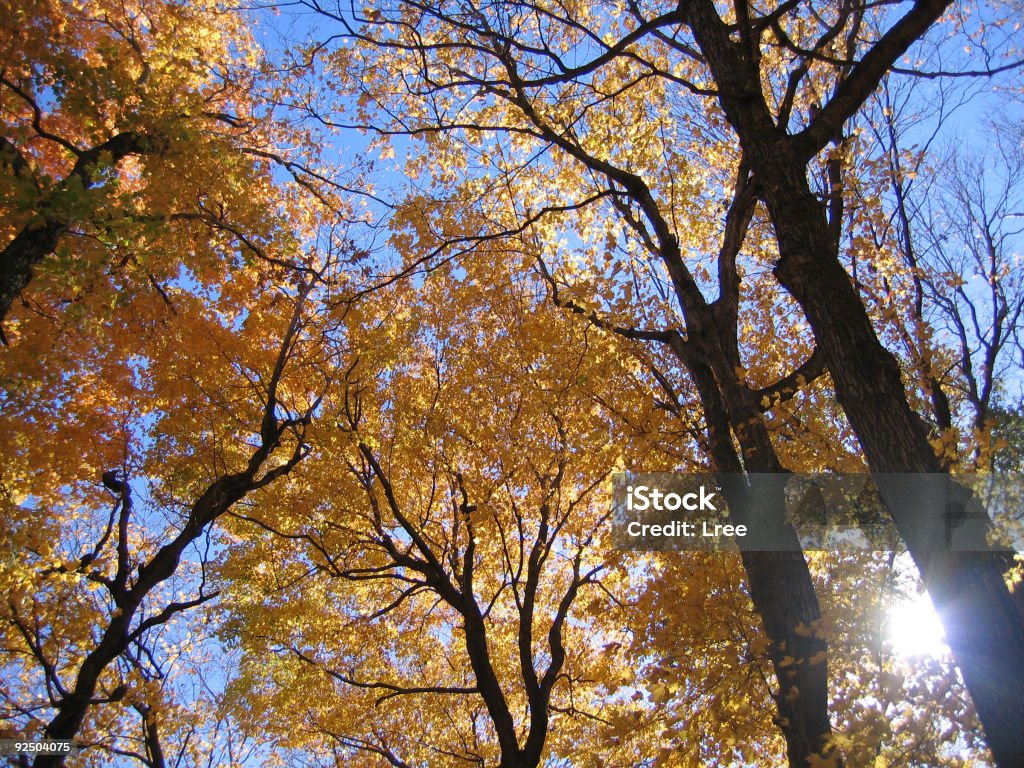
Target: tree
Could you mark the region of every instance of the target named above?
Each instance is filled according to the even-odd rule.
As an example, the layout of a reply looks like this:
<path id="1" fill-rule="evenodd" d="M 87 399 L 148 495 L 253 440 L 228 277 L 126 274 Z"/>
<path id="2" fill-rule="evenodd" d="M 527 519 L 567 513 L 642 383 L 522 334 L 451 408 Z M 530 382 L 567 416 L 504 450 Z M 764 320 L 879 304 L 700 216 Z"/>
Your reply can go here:
<path id="1" fill-rule="evenodd" d="M 626 568 L 617 567 L 620 556 L 603 545 L 612 508 L 604 496 L 605 481 L 619 459 L 620 448 L 611 440 L 602 451 L 577 449 L 611 437 L 614 429 L 583 383 L 605 377 L 629 358 L 587 329 L 572 325 L 531 286 L 497 268 L 463 276 L 432 274 L 418 291 L 402 285 L 388 302 L 393 309 L 353 338 L 359 361 L 347 373 L 347 386 L 324 404 L 331 417 L 319 420 L 317 457 L 304 465 L 301 485 L 277 486 L 265 500 L 234 516 L 240 541 L 225 566 L 233 599 L 224 602 L 225 636 L 246 653 L 236 698 L 241 712 L 285 749 L 327 764 L 344 761 L 414 765 L 462 763 L 536 767 L 556 759 L 591 764 L 625 749 L 595 747 L 642 724 L 644 708 L 614 693 L 629 672 L 622 664 Z M 586 346 L 556 344 L 551 329 L 588 338 Z M 637 394 L 619 391 L 618 397 L 635 406 Z"/>
<path id="2" fill-rule="evenodd" d="M 867 176 L 852 193 L 862 207 L 876 213 L 863 221 L 862 228 L 880 253 L 890 252 L 898 258 L 885 269 L 877 258 L 870 274 L 865 270 L 853 273 L 867 305 L 875 308 L 876 322 L 887 314 L 896 315 L 895 322 L 882 322 L 883 334 L 891 326 L 894 342 L 898 343 L 921 382 L 920 387 L 927 400 L 935 438 L 943 442 L 943 459 L 948 465 L 974 469 L 986 467 L 992 448 L 990 410 L 1006 393 L 1002 382 L 1012 382 L 1022 363 L 1016 329 L 1021 309 L 1020 284 L 1014 272 L 1012 255 L 1019 228 L 1014 223 L 1018 206 L 1020 163 L 1011 126 L 992 125 L 982 130 L 982 136 L 994 139 L 986 151 L 952 146 L 947 135 L 958 110 L 981 99 L 969 90 L 934 87 L 930 113 L 913 112 L 905 87 L 885 81 L 873 108 L 863 114 L 862 160 L 879 168 L 877 177 Z M 928 125 L 924 138 L 913 134 Z"/>
<path id="3" fill-rule="evenodd" d="M 950 337 L 956 352 L 962 390 L 955 392 L 968 402 L 971 413 L 966 426 L 976 438 L 971 462 L 984 467 L 991 452 L 985 436 L 991 429 L 991 414 L 1000 397 L 997 387 L 1022 367 L 1018 329 L 1024 304 L 1024 293 L 1013 256 L 1015 239 L 1021 232 L 1016 220 L 1020 215 L 1021 174 L 1024 169 L 1023 159 L 1013 137 L 996 134 L 992 160 L 952 154 L 938 181 L 935 203 L 919 226 L 923 256 L 935 265 L 926 279 L 932 321 Z"/>
<path id="4" fill-rule="evenodd" d="M 386 134 L 427 136 L 437 148 L 446 133 L 463 137 L 471 152 L 437 149 L 447 180 L 462 166 L 477 176 L 477 190 L 498 194 L 523 164 L 539 165 L 559 151 L 575 160 L 575 180 L 563 174 L 558 189 L 572 189 L 579 176 L 595 181 L 596 193 L 551 205 L 541 189 L 518 190 L 522 227 L 559 205 L 577 212 L 587 205 L 616 201 L 640 239 L 648 238 L 664 259 L 671 288 L 697 305 L 700 284 L 684 274 L 679 219 L 666 214 L 667 201 L 684 201 L 691 186 L 679 170 L 687 143 L 727 136 L 739 180 L 731 186 L 762 202 L 779 254 L 772 273 L 802 308 L 838 398 L 873 472 L 940 474 L 943 469 L 920 418 L 910 406 L 896 359 L 883 347 L 839 257 L 844 223 L 844 125 L 948 6 L 946 2 L 919 2 L 902 14 L 894 6 L 841 3 L 814 12 L 797 2 L 768 11 L 738 3 L 723 16 L 712 2 L 699 1 L 660 10 L 630 3 L 623 8 L 551 8 L 536 2 L 506 7 L 401 5 L 358 12 L 307 4 L 332 16 L 355 45 L 334 54 L 340 80 L 348 77 L 361 97 L 355 121 Z M 948 625 L 950 643 L 964 673 L 999 764 L 1019 763 L 1022 714 L 1014 697 L 1024 655 L 1024 632 L 1005 585 L 1000 556 L 942 552 L 941 500 L 924 505 L 931 518 L 887 488 L 886 501 Z M 829 188 L 816 194 L 808 178 L 810 168 L 820 168 Z M 721 386 L 730 385 L 727 366 L 712 368 Z M 702 332 L 687 316 L 687 342 Z M 379 85 L 377 74 L 403 72 Z M 376 104 L 387 118 L 376 122 Z"/>
<path id="5" fill-rule="evenodd" d="M 9 322 L 0 368 L 3 385 L 3 524 L 9 549 L 3 560 L 4 718 L 23 735 L 74 738 L 160 766 L 174 702 L 168 675 L 174 650 L 192 642 L 180 615 L 217 598 L 210 571 L 219 536 L 214 527 L 232 506 L 289 474 L 310 452 L 304 436 L 329 383 L 318 371 L 316 340 L 342 333 L 344 270 L 353 248 L 345 235 L 338 187 L 305 166 L 301 135 L 252 110 L 253 77 L 234 78 L 257 60 L 242 18 L 209 4 L 40 3 L 5 14 L 3 93 L 3 311 Z M 141 723 L 143 749 L 118 735 L 129 721 Z M 22 306 L 10 306 L 36 269 L 38 278 Z M 42 754 L 36 765 L 56 765 L 60 759 Z"/>
<path id="6" fill-rule="evenodd" d="M 121 446 L 123 471 L 109 470 L 92 482 L 78 473 L 90 466 L 89 455 L 81 466 L 59 467 L 19 503 L 8 495 L 4 527 L 18 557 L 5 564 L 4 580 L 11 596 L 4 609 L 4 632 L 9 648 L 18 648 L 16 664 L 26 690 L 9 690 L 9 717 L 51 713 L 43 731 L 48 738 L 70 739 L 80 732 L 92 708 L 123 701 L 145 707 L 145 696 L 132 688 L 144 684 L 147 669 L 158 669 L 157 654 L 148 644 L 150 632 L 218 594 L 208 586 L 205 558 L 183 566 L 191 550 L 209 548 L 209 528 L 242 498 L 288 474 L 309 452 L 302 436 L 316 407 L 285 393 L 287 370 L 301 365 L 304 290 L 297 299 L 281 303 L 289 308 L 277 353 L 247 333 L 245 358 L 227 348 L 183 343 L 190 333 L 204 333 L 214 339 L 220 323 L 193 303 L 189 320 L 166 313 L 156 318 L 158 326 L 172 319 L 174 324 L 152 340 L 144 375 L 159 388 L 153 391 L 135 381 L 136 391 L 126 397 L 133 407 L 148 395 L 158 398 L 162 409 L 121 410 L 97 391 L 98 405 L 122 428 L 110 436 Z M 5 415 L 13 462 L 6 469 L 5 485 L 17 481 L 21 462 L 31 464 L 36 447 L 24 441 L 35 433 L 38 404 L 27 398 L 8 398 Z M 147 489 L 141 509 L 132 470 L 153 472 L 155 460 L 164 464 L 160 480 Z M 282 321 L 278 313 L 250 325 L 259 335 Z M 141 669 L 119 681 L 115 665 L 122 662 Z M 50 434 L 49 450 L 61 450 L 62 434 Z M 169 396 L 167 376 L 180 380 L 177 396 Z M 209 399 L 207 412 L 198 409 L 197 387 Z M 80 373 L 64 371 L 67 382 L 82 384 Z M 40 756 L 36 765 L 59 764 L 57 757 Z M 149 421 L 156 431 L 145 434 L 136 418 Z M 249 377 L 240 393 L 237 372 Z M 206 423 L 206 429 L 197 431 L 193 415 Z M 250 319 L 258 318 L 261 308 L 252 304 Z M 208 418 L 220 410 L 228 421 Z M 204 446 L 204 432 L 218 441 Z M 179 311 L 184 311 L 184 297 L 177 296 Z M 80 499 L 70 496 L 77 484 Z"/>
<path id="7" fill-rule="evenodd" d="M 880 344 L 864 308 L 836 256 L 835 217 L 829 220 L 827 204 L 816 199 L 807 182 L 806 164 L 841 134 L 842 126 L 864 102 L 896 60 L 942 13 L 948 4 L 919 2 L 861 54 L 843 59 L 844 76 L 805 130 L 780 136 L 778 121 L 760 94 L 759 40 L 766 29 L 755 23 L 739 26 L 740 41 L 731 40 L 728 27 L 710 3 L 694 3 L 685 9 L 686 20 L 717 84 L 719 101 L 762 184 L 762 195 L 778 236 L 780 259 L 773 273 L 803 307 L 836 387 L 836 392 L 875 472 L 939 473 L 943 470 L 915 413 L 910 409 L 895 358 Z M 1003 580 L 998 557 L 934 551 L 934 525 L 892 495 L 886 494 L 890 509 L 946 622 L 949 642 L 966 678 L 998 765 L 1013 765 L 1024 756 L 1020 725 L 1024 718 L 1013 693 L 1024 654 L 1024 629 Z M 843 13 L 833 31 L 840 32 L 858 16 Z M 802 55 L 783 35 L 775 35 L 780 45 Z"/>
<path id="8" fill-rule="evenodd" d="M 194 275 L 217 268 L 202 249 L 180 249 L 179 236 L 241 237 L 253 258 L 260 258 L 269 242 L 288 231 L 270 194 L 271 176 L 254 177 L 251 166 L 279 165 L 326 205 L 338 188 L 314 171 L 313 150 L 274 112 L 259 76 L 260 52 L 243 15 L 213 2 L 54 2 L 6 3 L 0 12 L 5 20 L 0 45 L 5 64 L 0 81 L 0 207 L 4 221 L 0 239 L 0 321 L 7 320 L 13 334 L 28 312 L 48 313 L 57 293 L 68 302 L 101 281 L 111 281 L 124 290 L 146 287 L 159 293 L 178 276 L 178 266 L 169 269 L 154 241 L 176 251 Z M 37 272 L 44 285 L 25 296 L 25 311 L 18 313 L 13 305 Z M 278 249 L 278 257 L 291 264 L 289 249 Z"/>

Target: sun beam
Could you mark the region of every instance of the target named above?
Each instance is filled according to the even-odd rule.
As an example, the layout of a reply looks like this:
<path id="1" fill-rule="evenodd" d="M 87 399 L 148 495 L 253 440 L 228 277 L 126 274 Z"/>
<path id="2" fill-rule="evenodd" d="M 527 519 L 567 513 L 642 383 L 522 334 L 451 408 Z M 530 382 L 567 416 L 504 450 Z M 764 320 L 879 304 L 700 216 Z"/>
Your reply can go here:
<path id="1" fill-rule="evenodd" d="M 948 653 L 941 622 L 927 594 L 923 592 L 904 596 L 894 602 L 888 611 L 886 637 L 894 655 L 905 658 L 926 656 L 936 658 Z"/>

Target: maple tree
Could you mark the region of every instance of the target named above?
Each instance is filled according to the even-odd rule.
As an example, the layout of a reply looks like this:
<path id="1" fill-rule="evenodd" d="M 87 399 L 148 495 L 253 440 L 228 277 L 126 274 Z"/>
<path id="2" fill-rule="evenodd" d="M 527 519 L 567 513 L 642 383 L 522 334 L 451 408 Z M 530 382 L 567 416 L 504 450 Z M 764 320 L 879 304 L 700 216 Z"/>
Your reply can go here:
<path id="1" fill-rule="evenodd" d="M 668 348 L 676 366 L 683 365 L 693 378 L 704 410 L 708 436 L 701 441 L 719 470 L 738 472 L 744 464 L 750 471 L 779 472 L 782 468 L 764 425 L 765 401 L 780 406 L 822 372 L 818 357 L 793 364 L 797 368 L 772 384 L 753 386 L 736 378 L 740 362 L 739 340 L 726 334 L 738 325 L 740 281 L 735 265 L 756 203 L 749 187 L 741 186 L 736 192 L 721 256 L 723 264 L 722 298 L 711 306 L 702 299 L 697 281 L 683 264 L 678 248 L 664 257 L 676 283 L 676 291 L 688 331 L 685 335 L 675 329 L 674 311 L 652 321 L 666 326 L 651 331 L 620 324 L 623 302 L 618 303 L 619 314 L 603 312 L 601 318 L 578 300 L 559 294 L 559 285 L 565 278 L 551 274 L 541 257 L 539 265 L 556 302 L 629 339 L 659 342 Z M 819 618 L 813 587 L 792 528 L 782 518 L 782 504 L 777 498 L 774 505 L 742 518 L 762 538 L 790 551 L 778 553 L 744 552 L 744 559 L 758 606 L 773 635 L 772 654 L 782 689 L 777 697 L 782 727 L 790 742 L 789 757 L 794 765 L 803 764 L 808 756 L 830 752 L 823 639 L 812 632 L 798 632 L 799 627 L 813 626 Z M 493 197 L 497 189 L 487 183 L 470 188 L 452 216 L 441 206 L 415 197 L 404 214 L 414 235 L 409 247 L 420 253 L 439 253 L 448 242 L 460 242 L 466 230 L 466 209 L 480 192 Z M 558 192 L 576 187 L 577 177 L 570 147 L 567 160 L 549 177 L 530 176 L 528 191 L 518 187 L 500 196 L 517 213 L 518 201 L 530 199 L 548 203 L 537 214 L 522 212 L 527 224 L 538 221 L 543 214 L 571 216 L 578 233 L 581 221 L 594 222 L 595 238 L 602 236 L 599 214 L 585 210 L 585 204 L 562 204 Z M 466 161 L 451 148 L 440 163 L 441 184 L 450 180 L 450 168 L 463 166 Z M 527 242 L 525 249 L 536 253 L 549 242 L 546 231 L 535 235 L 544 245 Z M 628 211 L 621 213 L 643 242 L 645 233 Z M 615 191 L 597 191 L 585 201 L 614 200 Z M 515 129 L 550 139 L 543 125 Z M 735 487 L 733 509 L 744 509 L 743 491 Z M 503 214 L 489 206 L 483 215 L 489 225 Z M 423 226 L 423 217 L 434 213 L 438 219 L 430 228 Z M 514 219 L 507 224 L 509 233 L 523 229 Z M 734 433 L 743 453 L 742 459 L 731 443 Z M 649 246 L 655 258 L 665 255 L 657 246 Z M 566 284 L 566 293 L 579 291 L 577 286 Z M 575 144 L 576 156 L 587 151 Z M 403 132 L 399 127 L 383 129 L 387 132 Z M 695 328 L 705 329 L 698 338 Z"/>
<path id="2" fill-rule="evenodd" d="M 55 398 L 54 387 L 29 392 L 10 390 L 4 408 L 5 438 L 5 537 L 12 546 L 4 568 L 5 589 L 11 597 L 4 607 L 4 642 L 13 654 L 12 684 L 5 692 L 7 713 L 30 732 L 37 726 L 48 738 L 72 738 L 86 728 L 102 744 L 110 719 L 101 712 L 105 704 L 133 705 L 148 723 L 155 723 L 156 703 L 146 700 L 159 686 L 161 652 L 151 646 L 153 631 L 218 595 L 206 578 L 210 528 L 235 502 L 289 473 L 309 452 L 302 438 L 315 405 L 287 391 L 290 370 L 303 364 L 302 337 L 306 322 L 302 298 L 264 290 L 264 308 L 248 297 L 248 332 L 233 331 L 216 315 L 227 306 L 210 305 L 207 298 L 171 291 L 178 312 L 172 314 L 162 301 L 129 303 L 126 312 L 140 314 L 124 329 L 140 335 L 124 339 L 137 370 L 129 372 L 117 347 L 77 368 L 60 369 L 59 388 L 92 387 L 95 399 L 76 397 L 53 407 L 57 423 L 38 423 L 36 397 Z M 33 471 L 41 453 L 56 456 L 81 444 L 81 430 L 95 431 L 87 450 L 60 458 L 48 472 Z M 5 374 L 11 383 L 28 380 L 23 371 Z M 77 333 L 96 343 L 97 337 L 79 326 Z M 54 758 L 38 757 L 37 765 L 55 764 Z"/>
<path id="3" fill-rule="evenodd" d="M 768 268 L 803 311 L 818 348 L 807 364 L 827 367 L 838 399 L 874 472 L 942 473 L 943 469 L 920 418 L 911 407 L 896 358 L 880 343 L 868 312 L 839 257 L 846 222 L 844 125 L 949 4 L 920 2 L 908 10 L 843 2 L 813 14 L 798 2 L 766 10 L 738 3 L 723 16 L 711 2 L 690 2 L 662 9 L 633 4 L 604 8 L 518 3 L 504 7 L 402 3 L 364 11 L 309 1 L 306 5 L 332 19 L 352 45 L 338 48 L 332 59 L 338 81 L 359 99 L 354 115 L 319 114 L 323 120 L 362 125 L 382 136 L 422 136 L 441 169 L 436 177 L 440 190 L 463 174 L 475 179 L 457 202 L 475 201 L 510 232 L 542 225 L 542 220 L 567 211 L 583 224 L 566 227 L 578 238 L 589 220 L 616 219 L 665 264 L 660 283 L 681 302 L 687 346 L 702 347 L 703 362 L 688 365 L 692 376 L 706 370 L 723 390 L 741 391 L 725 401 L 739 415 L 730 426 L 737 432 L 761 411 L 735 383 L 737 369 L 705 342 L 712 323 L 700 322 L 701 281 L 689 276 L 683 249 L 707 247 L 686 208 L 699 184 L 686 162 L 699 157 L 701 173 L 717 160 L 714 141 L 733 149 L 721 158 L 735 174 L 722 231 L 742 234 L 756 199 L 761 203 L 778 252 Z M 1011 766 L 1021 755 L 1018 703 L 1010 693 L 1021 667 L 1021 623 L 1003 579 L 1005 558 L 985 554 L 936 552 L 941 527 L 885 489 L 891 511 L 948 623 L 948 638 L 961 665 L 998 762 Z M 632 301 L 630 281 L 596 277 L 584 267 L 584 280 L 603 289 L 612 328 L 621 326 L 613 311 Z M 532 175 L 525 184 L 523 170 L 546 169 L 550 163 L 565 170 Z M 728 304 L 729 258 L 720 262 L 726 280 L 721 302 Z M 820 169 L 824 189 L 811 189 L 810 169 Z M 512 212 L 501 222 L 496 197 Z M 605 229 L 612 250 L 618 231 Z M 923 508 L 941 511 L 938 501 Z"/>
<path id="4" fill-rule="evenodd" d="M 352 255 L 340 232 L 338 187 L 308 172 L 303 138 L 263 113 L 258 121 L 251 109 L 252 78 L 233 79 L 255 66 L 255 48 L 244 18 L 211 4 L 40 3 L 4 7 L 3 134 L 3 198 L 2 312 L 7 322 L 0 376 L 3 383 L 3 559 L 4 718 L 17 733 L 61 739 L 78 738 L 115 754 L 134 754 L 151 765 L 165 765 L 160 733 L 181 728 L 168 679 L 169 659 L 193 641 L 180 616 L 218 596 L 208 577 L 217 520 L 238 501 L 289 474 L 310 452 L 303 438 L 328 382 L 317 374 L 310 338 L 337 332 L 343 307 L 321 303 L 341 289 L 339 261 Z M 141 753 L 120 736 L 135 717 L 144 731 Z M 35 765 L 60 765 L 62 757 L 40 754 Z M 274 177 L 283 166 L 291 180 Z"/>
<path id="5" fill-rule="evenodd" d="M 509 766 L 538 766 L 554 757 L 593 765 L 617 750 L 593 747 L 642 726 L 644 714 L 637 703 L 614 700 L 616 689 L 631 676 L 622 661 L 625 645 L 621 602 L 625 597 L 620 556 L 604 542 L 611 509 L 603 489 L 622 452 L 611 422 L 585 382 L 602 379 L 629 361 L 629 355 L 556 313 L 536 286 L 497 270 L 480 268 L 454 281 L 433 273 L 419 289 L 401 288 L 386 302 L 394 309 L 351 338 L 358 363 L 346 371 L 347 385 L 328 400 L 311 438 L 320 448 L 291 484 L 276 486 L 266 499 L 234 515 L 238 542 L 224 566 L 231 598 L 223 601 L 226 637 L 245 651 L 238 692 L 251 727 L 263 729 L 280 747 L 326 763 L 375 757 L 396 766 L 452 761 Z M 645 400 L 643 389 L 608 394 L 639 411 Z M 566 346 L 552 329 L 586 343 Z M 289 714 L 266 723 L 265 710 Z"/>
<path id="6" fill-rule="evenodd" d="M 948 3 L 917 3 L 857 60 L 848 55 L 839 65 L 850 69 L 807 127 L 778 141 L 777 121 L 763 98 L 743 98 L 759 80 L 756 47 L 747 40 L 734 43 L 711 5 L 697 4 L 688 20 L 720 88 L 719 100 L 762 182 L 764 200 L 778 237 L 780 258 L 773 273 L 802 306 L 827 363 L 839 399 L 875 472 L 941 473 L 943 467 L 907 398 L 895 357 L 879 343 L 866 310 L 836 255 L 838 218 L 827 218 L 828 205 L 818 201 L 808 185 L 806 163 L 841 134 L 843 124 L 862 104 L 890 66 L 946 8 Z M 897 524 L 926 581 L 947 626 L 947 637 L 970 689 L 998 764 L 1013 765 L 1024 754 L 1019 725 L 1024 715 L 1012 693 L 1024 651 L 1024 627 L 1003 580 L 1004 560 L 983 554 L 934 551 L 936 524 L 892 494 L 885 494 Z M 781 45 L 799 52 L 780 35 Z"/>

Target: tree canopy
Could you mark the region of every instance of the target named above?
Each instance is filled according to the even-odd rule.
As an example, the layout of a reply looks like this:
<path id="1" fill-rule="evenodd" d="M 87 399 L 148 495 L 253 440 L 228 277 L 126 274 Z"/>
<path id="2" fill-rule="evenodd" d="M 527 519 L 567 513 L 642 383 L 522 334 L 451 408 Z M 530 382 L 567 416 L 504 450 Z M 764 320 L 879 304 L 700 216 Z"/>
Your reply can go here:
<path id="1" fill-rule="evenodd" d="M 73 739 L 82 749 L 67 765 L 640 766 L 1018 766 L 1024 758 L 1024 613 L 1015 519 L 961 525 L 974 496 L 1013 512 L 1020 481 L 957 480 L 959 473 L 1018 473 L 1022 370 L 1020 34 L 1011 7 L 995 2 L 557 2 L 231 3 L 188 0 L 16 0 L 0 3 L 0 527 L 0 738 Z M 751 532 L 729 552 L 635 552 L 615 543 L 614 478 L 649 472 L 716 472 L 731 519 Z M 819 551 L 803 546 L 783 486 L 794 473 L 941 477 L 957 507 L 880 482 L 879 507 L 897 532 L 886 551 Z M 944 629 L 944 650 L 915 656 L 898 651 L 893 617 L 931 599 Z M 62 766 L 62 755 L 21 753 L 12 765 Z"/>

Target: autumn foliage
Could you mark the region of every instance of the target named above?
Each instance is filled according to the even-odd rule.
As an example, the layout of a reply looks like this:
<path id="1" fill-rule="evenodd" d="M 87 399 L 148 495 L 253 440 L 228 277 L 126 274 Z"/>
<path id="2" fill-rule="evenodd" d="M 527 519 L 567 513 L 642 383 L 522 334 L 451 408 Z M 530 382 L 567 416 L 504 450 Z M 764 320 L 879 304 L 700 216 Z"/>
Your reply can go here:
<path id="1" fill-rule="evenodd" d="M 938 145 L 974 94 L 959 82 L 996 83 L 1002 105 L 1018 99 L 1019 33 L 998 7 L 916 3 L 421 3 L 356 6 L 312 0 L 251 8 L 204 0 L 0 0 L 0 728 L 0 738 L 73 739 L 83 748 L 67 765 L 635 766 L 1015 766 L 1024 755 L 1019 676 L 1024 674 L 1024 607 L 1014 555 L 980 538 L 973 553 L 932 552 L 928 511 L 883 498 L 902 539 L 893 552 L 803 552 L 779 499 L 752 501 L 738 485 L 725 493 L 745 524 L 784 551 L 640 553 L 618 550 L 611 539 L 613 473 L 661 471 L 938 473 L 1019 469 L 1019 323 L 1024 304 L 1019 273 L 1020 125 L 990 125 L 1000 152 L 989 161 Z M 925 656 L 900 651 L 891 625 L 928 590 L 950 645 Z"/>

